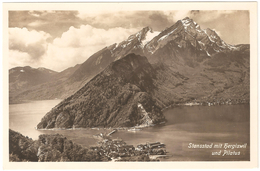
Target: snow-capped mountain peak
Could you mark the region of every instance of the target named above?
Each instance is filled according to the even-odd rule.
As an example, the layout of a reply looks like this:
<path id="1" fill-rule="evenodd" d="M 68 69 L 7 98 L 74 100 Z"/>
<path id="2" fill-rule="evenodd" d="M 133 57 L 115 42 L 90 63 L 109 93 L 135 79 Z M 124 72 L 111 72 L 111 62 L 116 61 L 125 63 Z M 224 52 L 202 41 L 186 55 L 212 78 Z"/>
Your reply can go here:
<path id="1" fill-rule="evenodd" d="M 174 41 L 178 46 L 176 47 L 183 48 L 182 43 L 185 42 L 190 42 L 191 45 L 195 47 L 201 51 L 204 51 L 207 56 L 211 56 L 216 53 L 222 52 L 228 50 L 235 50 L 236 48 L 235 46 L 229 45 L 222 40 L 218 35 L 215 30 L 212 30 L 208 28 L 204 30 L 200 28 L 200 25 L 193 21 L 194 20 L 187 17 L 181 20 L 180 20 L 173 25 L 171 27 L 167 28 L 159 34 L 153 39 L 149 41 L 145 47 L 146 48 L 144 51 L 150 54 L 152 54 L 156 52 L 159 48 L 164 46 L 166 44 L 171 41 Z"/>
<path id="2" fill-rule="evenodd" d="M 193 21 L 194 20 L 187 17 L 183 19 L 182 18 L 181 22 L 185 28 L 186 30 L 187 28 L 188 27 L 199 28 L 200 27 L 197 23 Z"/>
<path id="3" fill-rule="evenodd" d="M 118 56 L 114 59 L 116 60 L 120 59 L 123 56 L 128 52 L 131 50 L 131 51 L 135 51 L 138 54 L 143 54 L 143 50 L 146 44 L 148 43 L 155 37 L 160 33 L 158 32 L 154 32 L 151 27 L 146 27 L 144 28 L 138 32 L 129 36 L 126 40 L 121 42 L 121 43 L 115 45 L 111 52 L 114 56 Z"/>

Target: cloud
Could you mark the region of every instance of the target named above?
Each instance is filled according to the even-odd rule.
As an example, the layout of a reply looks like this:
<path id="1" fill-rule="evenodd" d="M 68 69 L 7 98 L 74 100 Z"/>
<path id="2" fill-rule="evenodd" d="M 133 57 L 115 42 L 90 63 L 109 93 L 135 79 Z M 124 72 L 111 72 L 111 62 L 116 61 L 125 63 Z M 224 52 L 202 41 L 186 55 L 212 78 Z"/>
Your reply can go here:
<path id="1" fill-rule="evenodd" d="M 107 29 L 112 28 L 118 27 L 127 28 L 136 28 L 141 29 L 147 26 L 153 27 L 154 31 L 161 31 L 167 27 L 171 26 L 173 23 L 172 19 L 171 21 L 171 16 L 166 15 L 163 11 L 109 11 L 79 11 L 77 15 L 77 17 L 81 18 L 81 19 L 94 27 Z"/>
<path id="2" fill-rule="evenodd" d="M 40 14 L 38 13 L 33 12 L 35 11 L 30 11 L 27 13 L 35 17 L 40 17 Z"/>
<path id="3" fill-rule="evenodd" d="M 136 29 L 127 29 L 119 27 L 111 29 L 106 30 L 104 29 L 100 29 L 93 27 L 89 25 L 83 25 L 79 27 L 81 28 L 70 27 L 68 31 L 63 33 L 61 37 L 62 38 L 58 38 L 54 39 L 53 44 L 59 46 L 66 47 L 70 46 L 71 47 L 80 47 L 97 46 L 101 46 L 105 47 L 105 46 L 113 44 L 113 43 L 120 42 L 126 39 L 127 37 L 136 32 L 140 30 Z"/>
<path id="4" fill-rule="evenodd" d="M 181 11 L 177 11 L 173 13 L 173 18 L 175 21 L 180 20 L 186 17 L 189 17 L 190 11 L 186 10 L 179 10 Z"/>
<path id="5" fill-rule="evenodd" d="M 49 34 L 54 38 L 59 37 L 61 36 L 63 32 L 67 31 L 71 26 L 78 27 L 83 24 L 85 24 L 80 18 L 76 17 L 77 11 L 50 11 L 52 10 L 44 11 L 39 10 L 35 11 L 9 11 L 9 27 L 16 27 L 21 28 L 25 27 L 29 30 L 43 31 Z"/>
<path id="6" fill-rule="evenodd" d="M 225 16 L 238 12 L 235 10 L 209 10 L 207 11 L 193 10 L 191 11 L 190 11 L 188 15 L 189 15 L 189 17 L 195 18 L 199 20 L 198 23 L 199 21 L 202 22 L 207 22 L 212 21 L 216 19 L 219 19 L 221 17 L 225 17 Z"/>
<path id="7" fill-rule="evenodd" d="M 89 57 L 96 52 L 102 49 L 107 46 L 111 45 L 115 43 L 118 43 L 128 38 L 131 34 L 135 33 L 140 30 L 134 29 L 128 29 L 120 28 L 107 29 L 109 30 L 95 28 L 89 25 L 83 25 L 79 28 L 71 27 L 68 31 L 63 33 L 61 37 L 53 40 L 54 43 L 48 44 L 48 48 L 43 64 L 54 70 L 60 71 L 67 68 L 79 63 L 83 63 Z"/>
<path id="8" fill-rule="evenodd" d="M 49 34 L 42 31 L 39 32 L 34 30 L 30 31 L 26 28 L 9 28 L 9 67 L 11 68 L 17 66 L 25 66 L 29 65 L 33 67 L 38 67 L 46 52 L 48 47 L 47 39 L 51 37 L 50 36 Z"/>
<path id="9" fill-rule="evenodd" d="M 233 44 L 242 44 L 249 43 L 250 41 L 250 34 L 249 11 L 245 10 L 216 10 L 196 11 L 192 10 L 194 11 L 190 11 L 189 16 L 191 18 L 199 24 L 203 29 L 208 28 L 214 29 L 217 33 L 226 43 Z"/>
<path id="10" fill-rule="evenodd" d="M 52 10 L 38 10 L 36 11 L 32 10 L 28 12 L 28 14 L 36 17 L 40 17 L 49 13 L 56 13 L 56 11 Z"/>
<path id="11" fill-rule="evenodd" d="M 27 53 L 30 55 L 31 60 L 39 60 L 45 52 L 47 48 L 47 44 L 46 40 L 51 37 L 50 36 L 49 34 L 42 31 L 38 32 L 34 30 L 30 31 L 26 28 L 9 28 L 9 48 L 10 50 L 14 50 L 22 52 Z"/>
<path id="12" fill-rule="evenodd" d="M 29 23 L 28 22 L 28 26 L 33 27 L 39 27 L 45 24 L 49 24 L 47 22 L 36 20 L 36 21 Z"/>
<path id="13" fill-rule="evenodd" d="M 67 68 L 77 64 L 82 63 L 90 57 L 91 55 L 107 46 L 120 42 L 128 38 L 132 34 L 138 32 L 139 30 L 134 28 L 130 29 L 127 29 L 119 27 L 106 30 L 93 27 L 89 25 L 83 25 L 78 28 L 70 27 L 68 31 L 64 32 L 60 38 L 56 38 L 51 42 L 46 42 L 50 35 L 44 32 L 29 31 L 25 28 L 21 29 L 17 28 L 11 28 L 9 31 L 9 39 L 10 43 L 9 48 L 9 59 L 10 67 L 19 66 L 24 66 L 29 65 L 33 67 L 45 67 L 57 71 L 61 71 Z"/>
<path id="14" fill-rule="evenodd" d="M 37 63 L 34 62 L 30 60 L 30 55 L 28 53 L 15 50 L 9 50 L 9 68 L 12 68 L 18 66 L 27 66 L 29 65 L 37 67 Z"/>

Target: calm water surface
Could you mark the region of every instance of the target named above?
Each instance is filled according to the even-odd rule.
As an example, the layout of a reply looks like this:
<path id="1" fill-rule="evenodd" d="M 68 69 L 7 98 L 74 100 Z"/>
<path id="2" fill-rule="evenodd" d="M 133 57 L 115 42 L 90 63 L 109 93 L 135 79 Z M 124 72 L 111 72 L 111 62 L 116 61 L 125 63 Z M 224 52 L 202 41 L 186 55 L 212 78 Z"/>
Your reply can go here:
<path id="1" fill-rule="evenodd" d="M 159 141 L 166 144 L 166 148 L 168 152 L 168 157 L 161 159 L 167 161 L 187 161 L 238 160 L 249 160 L 250 143 L 249 140 L 249 119 L 250 113 L 248 104 L 241 105 L 205 106 L 180 106 L 165 110 L 164 114 L 167 120 L 166 124 L 143 129 L 142 131 L 133 132 L 121 130 L 111 136 L 114 138 L 121 138 L 129 144 L 137 145 L 142 143 Z M 37 139 L 40 134 L 51 134 L 60 133 L 77 143 L 87 147 L 96 145 L 97 140 L 93 138 L 93 135 L 102 132 L 106 132 L 110 131 L 101 129 L 99 130 L 88 129 L 80 130 L 36 130 L 35 128 L 45 114 L 52 108 L 60 102 L 60 100 L 47 100 L 43 101 L 35 101 L 19 104 L 13 104 L 9 106 L 10 115 L 9 116 L 9 127 L 14 130 L 19 132 L 26 136 Z M 221 155 L 225 149 L 212 149 L 188 148 L 189 143 L 198 144 L 222 144 L 226 143 L 233 144 L 242 144 L 247 143 L 246 149 L 228 149 L 231 151 L 240 151 L 240 155 L 231 155 L 219 156 L 211 155 L 213 151 L 222 151 Z"/>

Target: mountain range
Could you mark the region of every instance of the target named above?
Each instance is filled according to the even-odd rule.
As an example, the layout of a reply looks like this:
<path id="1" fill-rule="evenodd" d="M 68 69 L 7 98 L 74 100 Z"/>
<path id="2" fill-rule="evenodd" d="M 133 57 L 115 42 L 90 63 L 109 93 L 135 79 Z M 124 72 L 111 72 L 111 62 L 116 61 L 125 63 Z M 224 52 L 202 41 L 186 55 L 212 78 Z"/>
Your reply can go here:
<path id="1" fill-rule="evenodd" d="M 151 27 L 146 27 L 137 33 L 129 36 L 127 40 L 104 48 L 91 56 L 83 63 L 59 73 L 55 72 L 45 80 L 32 84 L 30 80 L 26 76 L 19 79 L 9 79 L 10 95 L 10 103 L 14 99 L 19 101 L 24 100 L 35 100 L 60 98 L 65 99 L 46 115 L 38 126 L 38 128 L 71 127 L 86 127 L 99 126 L 106 127 L 133 126 L 141 124 L 144 114 L 141 109 L 145 110 L 152 123 L 158 123 L 164 120 L 160 110 L 172 104 L 191 102 L 210 102 L 225 103 L 230 102 L 234 103 L 249 102 L 250 86 L 250 45 L 245 44 L 235 45 L 230 45 L 224 42 L 214 30 L 208 28 L 204 30 L 195 22 L 189 18 L 185 18 L 176 22 L 175 24 L 159 33 L 153 31 Z M 11 69 L 9 72 L 9 78 L 17 78 L 12 75 Z M 21 82 L 26 82 L 27 86 L 22 87 Z M 18 72 L 20 75 L 25 73 Z"/>

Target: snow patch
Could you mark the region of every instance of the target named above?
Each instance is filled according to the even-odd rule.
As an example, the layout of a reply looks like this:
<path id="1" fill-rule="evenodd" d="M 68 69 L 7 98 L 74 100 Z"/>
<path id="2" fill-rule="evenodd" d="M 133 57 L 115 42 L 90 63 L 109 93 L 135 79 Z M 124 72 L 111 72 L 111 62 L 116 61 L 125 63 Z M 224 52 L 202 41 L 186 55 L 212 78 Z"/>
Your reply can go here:
<path id="1" fill-rule="evenodd" d="M 114 47 L 112 51 L 114 51 L 118 46 L 117 42 L 115 47 Z"/>
<path id="2" fill-rule="evenodd" d="M 211 42 L 215 43 L 214 39 L 213 41 L 211 37 L 211 36 L 208 35 L 206 30 L 203 30 Z"/>
<path id="3" fill-rule="evenodd" d="M 149 46 L 147 46 L 148 53 L 149 51 L 152 55 L 154 53 L 151 49 L 151 47 Z"/>
<path id="4" fill-rule="evenodd" d="M 134 36 L 132 34 L 128 39 L 128 41 L 132 41 L 134 38 Z"/>
<path id="5" fill-rule="evenodd" d="M 126 44 L 124 44 L 122 45 L 120 46 L 124 48 L 126 47 Z"/>
<path id="6" fill-rule="evenodd" d="M 165 35 L 161 37 L 158 41 L 158 42 L 161 41 L 167 37 L 169 36 L 167 35 Z"/>
<path id="7" fill-rule="evenodd" d="M 220 52 L 220 51 L 213 48 L 214 51 L 219 52 Z"/>
<path id="8" fill-rule="evenodd" d="M 205 45 L 203 42 L 199 41 L 198 42 L 198 43 L 203 45 L 204 47 Z"/>
<path id="9" fill-rule="evenodd" d="M 208 56 L 211 56 L 208 52 L 207 50 L 206 52 Z"/>
<path id="10" fill-rule="evenodd" d="M 238 48 L 232 45 L 228 45 L 228 47 L 230 50 L 234 49 L 232 50 L 238 49 Z"/>
<path id="11" fill-rule="evenodd" d="M 204 32 L 198 29 L 195 30 L 199 32 L 199 33 Z"/>
<path id="12" fill-rule="evenodd" d="M 100 64 L 101 60 L 103 56 L 101 54 L 101 57 L 100 55 L 96 61 L 96 65 Z"/>
<path id="13" fill-rule="evenodd" d="M 145 45 L 149 42 L 161 32 L 153 32 L 153 34 L 150 30 L 149 32 L 147 32 L 146 36 L 142 43 Z"/>
<path id="14" fill-rule="evenodd" d="M 182 24 L 186 26 L 189 26 L 190 25 L 190 21 L 186 20 L 181 20 Z"/>
<path id="15" fill-rule="evenodd" d="M 178 28 L 175 29 L 167 34 L 167 35 L 162 36 L 158 41 L 158 42 L 163 40 L 164 39 L 165 39 L 171 34 L 174 32 L 176 32 L 174 31 Z"/>

